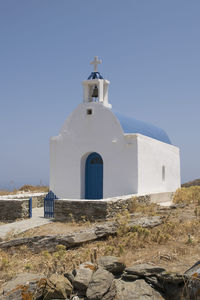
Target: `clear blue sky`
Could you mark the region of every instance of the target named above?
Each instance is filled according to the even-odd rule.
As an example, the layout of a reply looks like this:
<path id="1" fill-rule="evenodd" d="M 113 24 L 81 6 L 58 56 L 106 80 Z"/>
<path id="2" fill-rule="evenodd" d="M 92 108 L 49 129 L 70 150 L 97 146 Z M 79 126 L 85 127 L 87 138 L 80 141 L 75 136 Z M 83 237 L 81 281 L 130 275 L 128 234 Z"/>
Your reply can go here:
<path id="1" fill-rule="evenodd" d="M 103 60 L 100 70 L 104 77 L 110 80 L 109 100 L 114 109 L 137 119 L 149 122 L 166 130 L 173 143 L 181 148 L 181 170 L 183 182 L 200 177 L 200 76 L 200 0 L 164 0 L 103 0 L 99 1 L 85 0 L 0 0 L 0 170 L 0 187 L 16 187 L 23 184 L 31 184 L 48 183 L 49 169 L 49 137 L 57 135 L 68 114 L 82 101 L 82 88 L 81 81 L 86 79 L 92 69 L 89 63 L 96 54 Z"/>

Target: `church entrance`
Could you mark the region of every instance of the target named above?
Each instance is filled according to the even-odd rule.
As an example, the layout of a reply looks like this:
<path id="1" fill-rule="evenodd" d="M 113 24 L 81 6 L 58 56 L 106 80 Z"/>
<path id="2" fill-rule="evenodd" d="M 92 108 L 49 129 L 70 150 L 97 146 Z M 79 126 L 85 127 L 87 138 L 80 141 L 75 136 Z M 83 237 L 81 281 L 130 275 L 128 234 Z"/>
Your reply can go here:
<path id="1" fill-rule="evenodd" d="M 87 158 L 85 166 L 85 199 L 102 199 L 103 197 L 103 162 L 102 157 L 97 153 L 95 152 L 90 154 Z"/>

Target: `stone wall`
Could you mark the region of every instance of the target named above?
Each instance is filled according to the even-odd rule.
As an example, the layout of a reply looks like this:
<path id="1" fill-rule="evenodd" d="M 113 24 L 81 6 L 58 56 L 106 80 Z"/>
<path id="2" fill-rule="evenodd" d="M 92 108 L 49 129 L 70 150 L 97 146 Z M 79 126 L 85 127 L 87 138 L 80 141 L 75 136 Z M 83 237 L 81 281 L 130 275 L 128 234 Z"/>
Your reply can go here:
<path id="1" fill-rule="evenodd" d="M 7 221 L 5 222 L 13 221 L 17 219 L 20 219 L 29 218 L 29 198 L 13 199 L 1 199 L 0 197 L 0 221 Z M 32 199 L 32 208 L 43 207 L 44 205 L 44 196 L 33 196 Z"/>
<path id="2" fill-rule="evenodd" d="M 133 208 L 136 203 L 146 205 L 151 203 L 150 195 L 146 195 L 144 196 L 134 197 L 130 197 L 126 199 L 120 199 L 120 198 L 114 201 L 108 201 L 107 206 L 107 210 L 106 219 L 112 218 L 116 216 L 116 214 L 125 210 L 132 211 Z"/>
<path id="3" fill-rule="evenodd" d="M 88 220 L 93 221 L 101 219 L 106 219 L 107 211 L 107 204 L 105 201 L 91 200 L 66 200 L 58 199 L 60 200 L 55 200 L 55 202 L 54 217 L 56 221 L 65 221 L 69 222 L 74 220 L 77 221 L 84 220 L 84 219 Z"/>
<path id="4" fill-rule="evenodd" d="M 170 202 L 172 201 L 173 193 L 168 192 L 166 193 L 159 193 L 140 196 L 136 196 L 132 195 L 112 198 L 100 200 L 84 200 L 86 199 L 79 200 L 63 199 L 59 199 L 55 200 L 55 205 L 54 216 L 56 221 L 64 221 L 66 222 L 83 220 L 96 221 L 106 220 L 114 217 L 120 212 L 124 210 L 129 210 L 131 211 L 136 203 L 143 204 L 157 203 Z"/>
<path id="5" fill-rule="evenodd" d="M 55 200 L 55 205 L 54 216 L 56 221 L 65 221 L 65 222 L 85 220 L 94 221 L 99 220 L 106 220 L 112 218 L 124 210 L 131 210 L 136 203 L 144 204 L 148 204 L 152 202 L 159 202 L 158 199 L 155 201 L 153 196 L 154 194 L 150 195 L 138 196 L 136 197 L 132 195 L 123 197 L 117 197 L 108 199 L 98 200 L 84 200 L 86 199 L 79 200 L 63 199 L 59 199 Z M 165 201 L 171 201 L 172 193 L 163 193 L 158 195 L 161 203 L 164 196 Z"/>
<path id="6" fill-rule="evenodd" d="M 44 196 L 33 196 L 32 199 L 32 208 L 43 207 L 44 205 Z"/>
<path id="7" fill-rule="evenodd" d="M 0 221 L 12 221 L 18 219 L 24 218 L 28 218 L 29 216 L 29 199 L 11 199 L 9 200 L 0 200 Z"/>

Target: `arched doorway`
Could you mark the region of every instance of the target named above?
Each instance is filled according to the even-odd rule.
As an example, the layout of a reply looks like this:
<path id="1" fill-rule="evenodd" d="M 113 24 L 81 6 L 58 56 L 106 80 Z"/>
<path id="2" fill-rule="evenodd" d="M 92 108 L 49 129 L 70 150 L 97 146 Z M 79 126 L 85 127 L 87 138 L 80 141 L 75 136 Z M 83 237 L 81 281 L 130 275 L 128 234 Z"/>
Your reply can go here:
<path id="1" fill-rule="evenodd" d="M 102 199 L 103 197 L 103 162 L 102 158 L 98 153 L 94 152 L 87 157 L 85 165 L 85 199 Z"/>

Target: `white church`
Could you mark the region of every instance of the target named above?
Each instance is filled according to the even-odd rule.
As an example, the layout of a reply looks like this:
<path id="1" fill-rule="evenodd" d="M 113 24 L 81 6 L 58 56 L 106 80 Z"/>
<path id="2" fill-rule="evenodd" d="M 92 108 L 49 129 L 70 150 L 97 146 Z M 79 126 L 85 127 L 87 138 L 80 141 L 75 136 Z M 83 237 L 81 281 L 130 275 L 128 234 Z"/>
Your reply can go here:
<path id="1" fill-rule="evenodd" d="M 58 198 L 67 199 L 102 199 L 130 194 L 141 195 L 168 192 L 172 192 L 180 187 L 180 159 L 179 148 L 173 145 L 164 130 L 136 119 L 117 114 L 112 111 L 112 106 L 108 100 L 108 90 L 110 82 L 104 78 L 97 70 L 97 66 L 102 62 L 96 56 L 93 62 L 94 70 L 87 80 L 83 81 L 83 100 L 67 119 L 60 131 L 59 135 L 50 139 L 50 188 Z"/>

